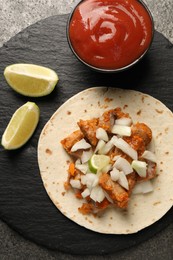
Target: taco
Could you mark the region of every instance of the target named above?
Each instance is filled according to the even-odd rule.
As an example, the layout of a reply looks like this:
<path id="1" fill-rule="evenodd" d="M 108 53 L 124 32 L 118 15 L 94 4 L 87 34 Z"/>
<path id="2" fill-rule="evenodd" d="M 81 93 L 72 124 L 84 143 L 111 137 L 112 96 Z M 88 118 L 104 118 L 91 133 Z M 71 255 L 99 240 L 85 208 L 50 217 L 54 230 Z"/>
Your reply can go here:
<path id="1" fill-rule="evenodd" d="M 97 232 L 111 234 L 128 234 L 137 232 L 159 220 L 173 206 L 173 174 L 171 170 L 171 162 L 173 154 L 173 114 L 163 103 L 148 95 L 132 90 L 124 90 L 116 88 L 97 87 L 88 89 L 71 98 L 58 109 L 47 123 L 41 133 L 38 145 L 38 161 L 41 175 L 45 189 L 55 206 L 67 217 L 78 224 L 86 228 Z"/>

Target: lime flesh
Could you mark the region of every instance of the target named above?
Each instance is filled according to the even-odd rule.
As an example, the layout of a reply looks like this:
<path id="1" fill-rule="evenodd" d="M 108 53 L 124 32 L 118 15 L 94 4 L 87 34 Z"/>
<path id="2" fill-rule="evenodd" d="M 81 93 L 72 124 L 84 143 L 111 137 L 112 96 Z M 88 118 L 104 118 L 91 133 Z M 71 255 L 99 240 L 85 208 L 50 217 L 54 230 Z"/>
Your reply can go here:
<path id="1" fill-rule="evenodd" d="M 96 174 L 96 173 L 109 164 L 110 160 L 110 157 L 105 155 L 98 155 L 94 154 L 91 158 L 88 163 L 89 167 L 89 168 L 91 172 Z"/>

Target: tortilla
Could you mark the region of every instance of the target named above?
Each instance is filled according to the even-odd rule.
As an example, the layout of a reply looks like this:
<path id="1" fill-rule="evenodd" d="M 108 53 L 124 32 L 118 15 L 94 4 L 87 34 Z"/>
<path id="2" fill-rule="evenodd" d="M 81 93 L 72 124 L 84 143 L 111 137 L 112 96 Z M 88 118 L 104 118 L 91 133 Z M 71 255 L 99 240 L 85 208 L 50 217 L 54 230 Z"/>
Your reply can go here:
<path id="1" fill-rule="evenodd" d="M 148 95 L 132 90 L 125 90 L 116 88 L 98 87 L 94 87 L 81 92 L 71 98 L 62 105 L 53 115 L 47 123 L 41 133 L 38 145 L 38 160 L 42 181 L 47 192 L 52 201 L 59 210 L 69 219 L 86 228 L 100 233 L 111 234 L 128 234 L 137 232 L 151 225 L 160 219 L 173 206 L 173 173 L 172 169 L 173 147 L 173 114 L 165 105 L 158 100 Z M 80 119 L 90 119 L 94 117 L 99 117 L 104 111 L 117 107 L 121 107 L 123 111 L 129 113 L 134 122 L 142 122 L 147 124 L 152 130 L 155 147 L 155 152 L 157 159 L 157 171 L 158 177 L 153 180 L 154 191 L 144 195 L 140 194 L 132 195 L 128 206 L 128 210 L 124 211 L 116 208 L 108 208 L 101 217 L 94 217 L 92 214 L 87 216 L 79 213 L 78 209 L 84 201 L 77 199 L 74 195 L 72 190 L 65 191 L 64 187 L 64 183 L 67 179 L 68 160 L 72 160 L 62 147 L 60 141 L 74 131 L 78 129 L 77 122 Z"/>

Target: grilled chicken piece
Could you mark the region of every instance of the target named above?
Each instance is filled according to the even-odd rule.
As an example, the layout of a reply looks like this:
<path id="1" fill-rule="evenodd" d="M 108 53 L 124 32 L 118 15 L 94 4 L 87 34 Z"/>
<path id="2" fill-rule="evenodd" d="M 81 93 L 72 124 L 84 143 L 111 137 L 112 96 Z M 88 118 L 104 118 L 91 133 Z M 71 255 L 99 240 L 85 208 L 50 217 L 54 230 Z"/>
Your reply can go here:
<path id="1" fill-rule="evenodd" d="M 121 111 L 121 108 L 117 107 L 117 108 L 109 110 L 103 113 L 103 114 L 99 119 L 99 127 L 103 128 L 104 129 L 109 133 L 111 133 L 111 130 L 114 124 L 115 120 L 116 119 L 125 118 L 123 117 L 129 118 L 129 114 L 125 113 Z"/>
<path id="2" fill-rule="evenodd" d="M 130 163 L 132 162 L 132 158 L 116 147 L 112 148 L 114 149 L 111 149 L 107 155 L 110 157 L 111 161 L 110 161 L 112 165 L 116 162 L 113 160 L 115 156 L 120 156 L 125 159 Z"/>
<path id="3" fill-rule="evenodd" d="M 137 181 L 137 174 L 134 172 L 131 173 L 126 176 L 128 181 L 129 187 L 128 194 L 130 195 Z"/>
<path id="4" fill-rule="evenodd" d="M 78 211 L 84 215 L 87 215 L 93 213 L 94 208 L 95 208 L 93 204 L 91 203 L 83 203 L 81 207 L 77 209 L 80 210 Z"/>
<path id="5" fill-rule="evenodd" d="M 71 150 L 71 149 L 75 143 L 79 141 L 84 138 L 84 137 L 83 133 L 79 130 L 75 131 L 71 134 L 61 141 L 61 143 L 66 151 L 71 155 L 76 156 L 74 157 L 79 157 L 81 155 L 81 151 L 77 151 L 72 153 Z"/>
<path id="6" fill-rule="evenodd" d="M 100 202 L 96 202 L 94 205 L 92 202 L 85 203 L 84 202 L 80 208 L 78 208 L 79 212 L 83 214 L 83 215 L 92 214 L 97 214 L 97 215 L 103 212 L 111 203 L 105 198 L 102 202 L 98 203 Z"/>
<path id="7" fill-rule="evenodd" d="M 138 123 L 132 126 L 132 133 L 130 137 L 124 137 L 124 140 L 130 144 L 130 146 L 138 152 L 139 159 L 140 157 L 146 149 L 148 144 L 151 142 L 152 136 L 152 132 L 150 128 L 146 125 L 143 123 Z M 144 178 L 141 177 L 137 175 L 137 181 L 146 181 L 155 178 L 157 174 L 156 169 L 156 163 L 148 162 L 147 161 L 148 165 L 147 176 Z M 142 161 L 142 158 L 141 159 Z"/>
<path id="8" fill-rule="evenodd" d="M 97 144 L 98 140 L 96 137 L 96 131 L 99 127 L 104 129 L 109 133 L 110 133 L 113 125 L 114 125 L 115 119 L 118 119 L 124 117 L 128 117 L 129 119 L 129 115 L 121 111 L 121 108 L 117 107 L 119 108 L 112 109 L 105 112 L 103 114 L 100 118 L 96 118 L 89 120 L 80 120 L 78 123 L 78 125 L 84 136 L 93 146 L 96 146 Z"/>
<path id="9" fill-rule="evenodd" d="M 144 141 L 146 147 L 151 141 L 152 137 L 152 132 L 150 128 L 146 125 L 143 123 L 135 123 L 137 124 L 133 125 L 131 131 L 132 129 L 132 137 L 137 136 L 141 138 L 142 138 L 143 142 Z"/>
<path id="10" fill-rule="evenodd" d="M 87 120 L 80 120 L 78 123 L 78 125 L 85 138 L 89 141 L 91 145 L 96 146 L 98 141 L 98 139 L 96 137 L 96 131 L 98 127 L 98 118 L 93 118 L 95 119 Z"/>
<path id="11" fill-rule="evenodd" d="M 115 116 L 114 109 L 107 111 L 103 113 L 103 114 L 99 119 L 99 127 L 104 129 L 108 132 L 111 132 L 111 130 L 114 124 L 115 118 Z"/>
<path id="12" fill-rule="evenodd" d="M 116 205 L 121 208 L 127 208 L 129 197 L 129 195 L 127 191 L 121 186 L 116 182 L 112 181 L 112 180 L 109 174 L 105 173 L 104 173 L 100 176 L 99 180 L 99 184 L 108 194 L 115 204 Z"/>
<path id="13" fill-rule="evenodd" d="M 134 125 L 133 125 L 131 129 L 132 132 L 130 137 L 124 137 L 123 139 L 134 149 L 138 152 L 138 156 L 141 156 L 146 149 L 147 145 L 151 142 L 152 137 L 152 133 L 150 128 L 146 125 L 143 123 L 138 123 Z"/>

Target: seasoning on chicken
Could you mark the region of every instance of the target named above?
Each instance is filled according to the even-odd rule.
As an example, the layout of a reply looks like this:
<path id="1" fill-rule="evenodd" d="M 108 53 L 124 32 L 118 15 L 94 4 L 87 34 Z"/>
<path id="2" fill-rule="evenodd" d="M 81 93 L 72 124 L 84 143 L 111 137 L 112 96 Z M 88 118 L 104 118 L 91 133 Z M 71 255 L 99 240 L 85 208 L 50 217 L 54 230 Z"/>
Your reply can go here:
<path id="1" fill-rule="evenodd" d="M 129 187 L 128 194 L 130 195 L 137 181 L 137 174 L 134 172 L 131 173 L 126 176 L 127 178 L 128 183 Z"/>
<path id="2" fill-rule="evenodd" d="M 146 147 L 151 141 L 152 137 L 152 132 L 151 130 L 146 124 L 142 123 L 137 123 L 133 125 L 131 129 L 132 129 L 132 139 L 135 136 L 137 136 L 141 138 L 142 138 L 143 142 L 144 141 Z"/>
<path id="3" fill-rule="evenodd" d="M 117 107 L 119 108 L 112 109 L 104 112 L 102 116 L 99 119 L 99 127 L 103 128 L 104 129 L 109 133 L 111 133 L 111 130 L 114 124 L 116 119 L 125 118 L 129 118 L 129 114 L 122 112 L 121 108 Z"/>
<path id="4" fill-rule="evenodd" d="M 127 208 L 129 197 L 128 192 L 120 185 L 116 182 L 112 181 L 112 180 L 109 174 L 105 173 L 104 173 L 100 176 L 99 180 L 99 184 L 108 194 L 113 201 L 115 205 L 116 205 L 121 208 Z"/>
<path id="5" fill-rule="evenodd" d="M 123 139 L 128 143 L 129 143 L 132 148 L 137 151 L 139 156 L 141 156 L 146 149 L 147 145 L 151 142 L 152 137 L 152 133 L 151 130 L 146 124 L 142 123 L 138 123 L 134 125 L 132 125 L 131 130 L 131 136 L 129 137 L 124 137 Z"/>
<path id="6" fill-rule="evenodd" d="M 75 143 L 79 141 L 84 137 L 83 133 L 79 130 L 77 130 L 75 131 L 71 134 L 62 140 L 61 139 L 61 143 L 66 151 L 71 155 L 78 156 L 76 157 L 80 156 L 80 153 L 79 155 L 77 150 L 77 152 L 73 152 L 72 154 L 71 149 Z"/>
<path id="7" fill-rule="evenodd" d="M 85 138 L 92 144 L 90 145 L 96 146 L 96 145 L 98 141 L 96 137 L 96 131 L 98 127 L 98 118 L 94 118 L 90 120 L 80 120 L 78 123 L 78 125 Z"/>

